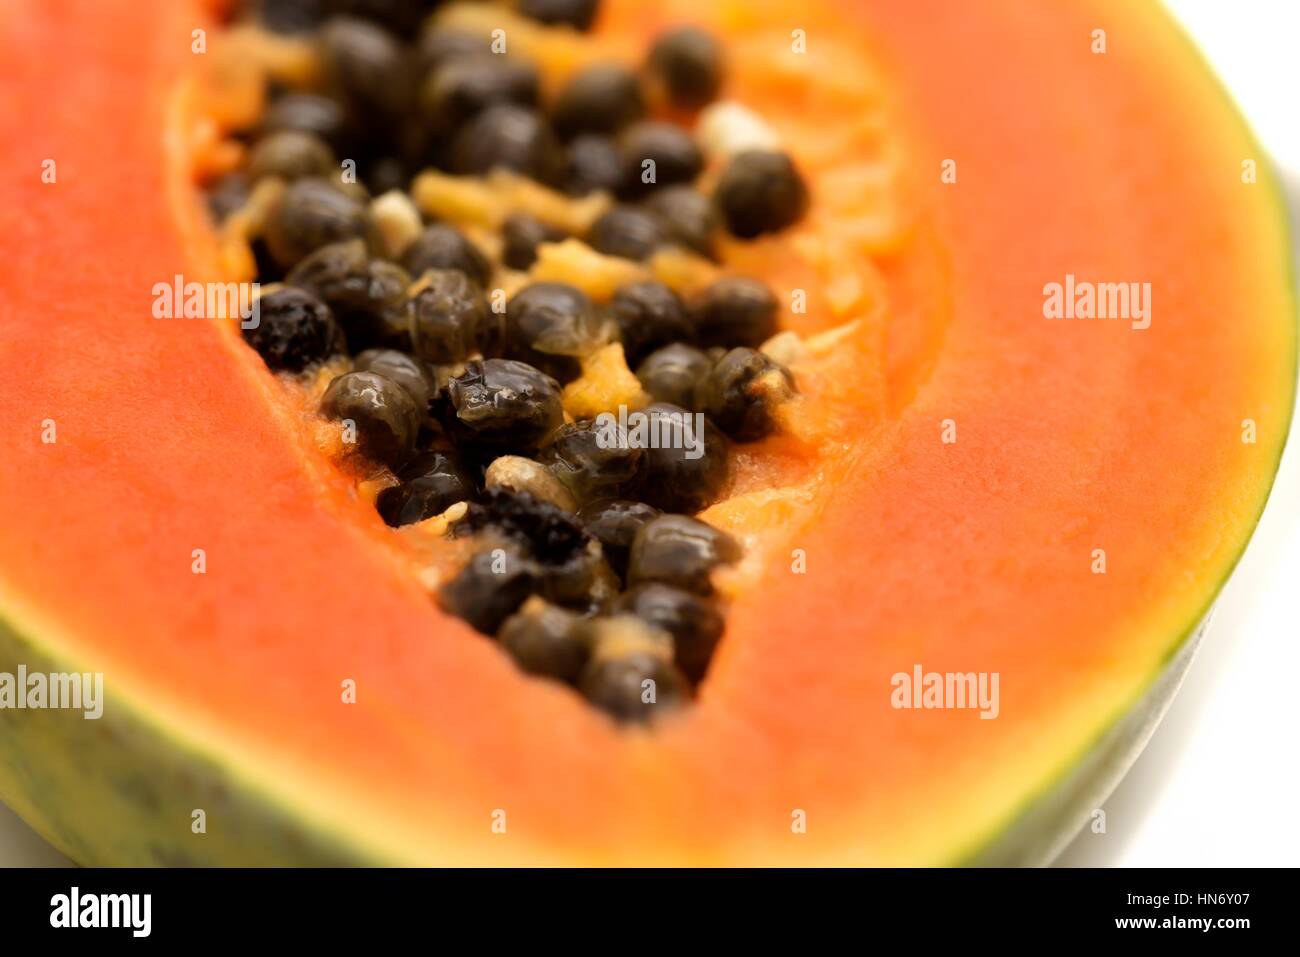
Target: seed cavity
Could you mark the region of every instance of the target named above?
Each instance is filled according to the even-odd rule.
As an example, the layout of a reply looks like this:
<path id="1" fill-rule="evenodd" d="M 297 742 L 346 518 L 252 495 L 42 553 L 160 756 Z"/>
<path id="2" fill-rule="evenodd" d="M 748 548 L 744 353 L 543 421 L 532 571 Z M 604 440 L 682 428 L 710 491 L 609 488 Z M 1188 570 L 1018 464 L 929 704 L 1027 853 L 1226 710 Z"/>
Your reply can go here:
<path id="1" fill-rule="evenodd" d="M 468 558 L 450 574 L 425 578 L 441 608 L 495 639 L 525 674 L 563 683 L 618 721 L 647 721 L 687 705 L 706 676 L 725 629 L 725 608 L 712 576 L 743 557 L 737 540 L 695 516 L 728 492 L 734 443 L 757 442 L 781 428 L 780 408 L 797 393 L 788 364 L 806 351 L 797 336 L 780 331 L 777 298 L 761 278 L 733 273 L 718 256 L 728 243 L 781 232 L 802 219 L 811 200 L 800 170 L 760 115 L 717 96 L 726 88 L 727 45 L 698 26 L 676 26 L 651 39 L 636 65 L 598 57 L 557 84 L 537 52 L 551 34 L 598 49 L 599 37 L 580 37 L 596 20 L 598 0 L 517 0 L 514 14 L 454 6 L 428 19 L 411 3 L 349 3 L 349 16 L 326 15 L 332 5 L 265 2 L 253 5 L 249 35 L 290 32 L 312 62 L 270 89 L 265 109 L 236 132 L 249 144 L 244 163 L 207 184 L 209 205 L 221 231 L 223 263 L 254 268 L 263 288 L 257 326 L 242 330 L 244 340 L 290 387 L 319 398 L 319 413 L 340 431 L 342 457 L 385 524 L 403 532 L 466 540 Z M 497 21 L 511 23 L 509 47 L 498 49 Z"/>

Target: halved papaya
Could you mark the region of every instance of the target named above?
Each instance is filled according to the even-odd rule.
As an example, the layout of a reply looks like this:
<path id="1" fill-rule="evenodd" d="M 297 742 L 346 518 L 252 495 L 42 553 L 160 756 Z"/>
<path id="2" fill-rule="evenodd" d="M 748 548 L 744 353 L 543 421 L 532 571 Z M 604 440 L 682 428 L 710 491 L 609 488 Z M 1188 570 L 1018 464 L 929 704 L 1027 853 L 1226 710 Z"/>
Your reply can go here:
<path id="1" fill-rule="evenodd" d="M 224 115 L 207 94 L 220 27 L 196 0 L 13 1 L 0 8 L 0 149 L 9 170 L 0 186 L 0 369 L 7 384 L 0 492 L 0 673 L 102 672 L 104 713 L 0 708 L 0 794 L 50 841 L 81 863 L 820 864 L 1046 860 L 1118 778 L 1162 711 L 1200 625 L 1260 516 L 1289 427 L 1296 369 L 1295 302 L 1283 205 L 1265 157 L 1197 55 L 1154 3 L 1104 0 L 1069 3 L 608 2 L 592 33 L 517 33 L 561 74 L 599 56 L 638 57 L 647 37 L 682 18 L 722 36 L 732 70 L 725 95 L 763 115 L 804 169 L 813 196 L 807 217 L 789 233 L 726 244 L 719 263 L 807 297 L 783 322 L 800 337 L 799 394 L 782 432 L 736 452 L 732 489 L 703 516 L 743 541 L 746 557 L 719 585 L 731 599 L 724 639 L 693 704 L 650 727 L 619 727 L 561 685 L 522 676 L 498 649 L 432 602 L 415 555 L 325 454 L 281 385 L 226 324 L 151 315 L 157 282 L 241 278 L 202 208 L 196 180 L 230 161 L 220 145 L 233 113 L 258 109 L 259 88 L 225 76 Z M 947 707 L 929 675 L 983 675 L 998 693 L 979 708 Z M 1133 292 L 1126 314 L 1100 319 L 1094 293 L 1115 298 Z"/>

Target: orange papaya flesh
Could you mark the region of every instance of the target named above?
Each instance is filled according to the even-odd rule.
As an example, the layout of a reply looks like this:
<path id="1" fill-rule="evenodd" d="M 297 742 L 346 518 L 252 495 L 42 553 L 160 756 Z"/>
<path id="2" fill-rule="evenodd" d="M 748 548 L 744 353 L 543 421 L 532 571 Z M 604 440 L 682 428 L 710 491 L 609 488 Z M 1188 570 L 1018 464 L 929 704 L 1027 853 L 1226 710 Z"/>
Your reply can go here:
<path id="1" fill-rule="evenodd" d="M 66 19 L 63 6 L 20 0 L 0 8 L 0 153 L 13 168 L 0 182 L 0 368 L 8 385 L 0 494 L 0 672 L 41 666 L 105 674 L 104 717 L 0 710 L 0 794 L 57 845 L 84 863 L 376 861 L 414 863 L 943 863 L 965 860 L 1006 833 L 1132 711 L 1204 615 L 1258 520 L 1281 452 L 1294 398 L 1296 313 L 1283 208 L 1265 158 L 1199 59 L 1155 4 L 1093 0 L 1068 6 L 895 0 L 857 4 L 608 3 L 594 40 L 632 51 L 659 25 L 684 18 L 712 25 L 740 50 L 725 94 L 762 112 L 809 172 L 814 208 L 789 238 L 729 250 L 724 264 L 809 293 L 810 311 L 786 322 L 807 335 L 856 322 L 800 375 L 808 433 L 779 436 L 739 452 L 737 488 L 705 516 L 745 538 L 750 554 L 731 580 L 727 633 L 693 707 L 649 730 L 617 728 L 562 687 L 522 677 L 499 650 L 435 607 L 393 535 L 315 445 L 307 419 L 231 330 L 211 321 L 152 319 L 150 289 L 174 276 L 221 278 L 217 244 L 194 187 L 206 114 L 192 30 L 217 28 L 193 1 L 97 0 Z M 1044 318 L 1044 286 L 1069 275 L 1097 282 L 1151 282 L 1152 324 Z M 998 714 L 893 708 L 892 677 L 914 670 L 998 674 Z M 862 156 L 889 157 L 893 187 L 864 206 Z M 807 53 L 790 52 L 791 29 L 806 31 Z M 207 808 L 207 834 L 190 828 L 197 807 Z M 1096 28 L 1107 30 L 1107 52 L 1091 52 Z M 858 271 L 861 296 L 836 284 Z"/>

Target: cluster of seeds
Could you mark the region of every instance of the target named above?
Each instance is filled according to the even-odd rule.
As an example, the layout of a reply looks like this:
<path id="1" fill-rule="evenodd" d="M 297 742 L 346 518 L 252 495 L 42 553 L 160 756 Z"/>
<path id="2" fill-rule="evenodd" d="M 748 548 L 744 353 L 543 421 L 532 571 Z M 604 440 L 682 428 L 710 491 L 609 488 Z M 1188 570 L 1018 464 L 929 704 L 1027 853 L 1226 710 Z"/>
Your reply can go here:
<path id="1" fill-rule="evenodd" d="M 787 155 L 763 148 L 731 154 L 708 195 L 697 188 L 706 160 L 688 129 L 652 116 L 650 89 L 680 117 L 714 101 L 724 78 L 722 51 L 714 36 L 694 27 L 676 28 L 655 39 L 640 70 L 603 63 L 580 70 L 546 103 L 536 65 L 492 50 L 487 37 L 449 27 L 429 15 L 438 4 L 413 0 L 260 0 L 253 9 L 265 29 L 306 33 L 317 45 L 325 79 L 319 92 L 275 90 L 258 128 L 248 131 L 248 163 L 210 186 L 210 204 L 219 220 L 242 208 L 266 177 L 285 183 L 253 244 L 263 292 L 258 325 L 243 334 L 272 370 L 293 373 L 342 368 L 321 397 L 320 413 L 351 426 L 363 461 L 396 477 L 377 497 L 378 513 L 393 527 L 444 516 L 455 536 L 474 536 L 473 558 L 438 590 L 442 606 L 500 642 L 525 671 L 574 684 L 593 703 L 621 719 L 645 719 L 659 706 L 685 701 L 704 674 L 724 623 L 710 573 L 741 556 L 735 540 L 691 516 L 719 498 L 728 482 L 729 443 L 759 439 L 775 428 L 774 410 L 795 390 L 790 373 L 758 348 L 777 331 L 778 302 L 763 282 L 739 276 L 721 277 L 688 300 L 658 278 L 627 282 L 600 304 L 574 284 L 533 280 L 517 288 L 501 310 L 489 303 L 498 271 L 532 268 L 542 244 L 578 239 L 604 255 L 642 261 L 668 246 L 713 259 L 721 230 L 743 239 L 782 229 L 801 217 L 807 188 Z M 504 168 L 575 199 L 603 193 L 614 201 L 576 238 L 558 225 L 519 211 L 504 219 L 492 257 L 454 225 L 420 216 L 409 192 L 420 170 L 486 177 Z M 655 442 L 640 444 L 594 420 L 566 414 L 565 387 L 584 376 L 584 361 L 615 342 L 650 402 L 643 410 Z M 585 31 L 597 13 L 595 0 L 519 0 L 515 9 L 544 24 Z M 341 161 L 355 161 L 358 178 L 339 177 Z"/>

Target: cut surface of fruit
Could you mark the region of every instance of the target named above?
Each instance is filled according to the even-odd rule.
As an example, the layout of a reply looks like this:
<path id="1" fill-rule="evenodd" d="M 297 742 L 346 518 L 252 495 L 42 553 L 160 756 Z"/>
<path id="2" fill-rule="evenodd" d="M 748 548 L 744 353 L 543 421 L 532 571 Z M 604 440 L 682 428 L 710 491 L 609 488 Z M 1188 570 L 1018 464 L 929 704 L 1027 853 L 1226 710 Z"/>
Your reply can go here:
<path id="1" fill-rule="evenodd" d="M 237 271 L 205 217 L 194 176 L 221 161 L 191 31 L 219 29 L 196 1 L 100 0 L 65 6 L 22 0 L 0 6 L 0 154 L 12 168 L 0 184 L 0 368 L 9 384 L 0 485 L 0 667 L 104 673 L 104 717 L 0 709 L 0 795 L 80 863 L 262 863 L 619 864 L 946 863 L 969 859 L 1023 819 L 1135 705 L 1207 612 L 1262 511 L 1292 412 L 1296 315 L 1283 206 L 1264 157 L 1196 54 L 1154 3 L 1096 0 L 1067 5 L 886 0 L 870 4 L 607 3 L 591 37 L 518 31 L 557 77 L 606 52 L 633 59 L 663 26 L 698 22 L 723 38 L 732 67 L 720 96 L 760 117 L 808 175 L 808 213 L 787 233 L 721 244 L 721 264 L 770 283 L 806 353 L 783 432 L 736 451 L 731 492 L 701 516 L 741 541 L 746 554 L 716 585 L 731 601 L 724 634 L 693 707 L 647 730 L 618 727 L 559 684 L 522 675 L 497 648 L 436 607 L 420 575 L 429 565 L 319 449 L 313 423 L 229 326 L 207 320 L 154 318 L 153 288 L 174 278 L 222 281 Z M 1047 319 L 1045 286 L 1079 282 L 1148 288 L 1149 319 Z M 997 675 L 996 718 L 990 709 L 897 708 L 897 676 L 919 672 Z M 1108 52 L 1090 48 L 1098 23 L 1108 30 Z M 207 834 L 192 831 L 193 809 L 206 809 Z M 448 17 L 498 15 L 456 7 Z"/>

